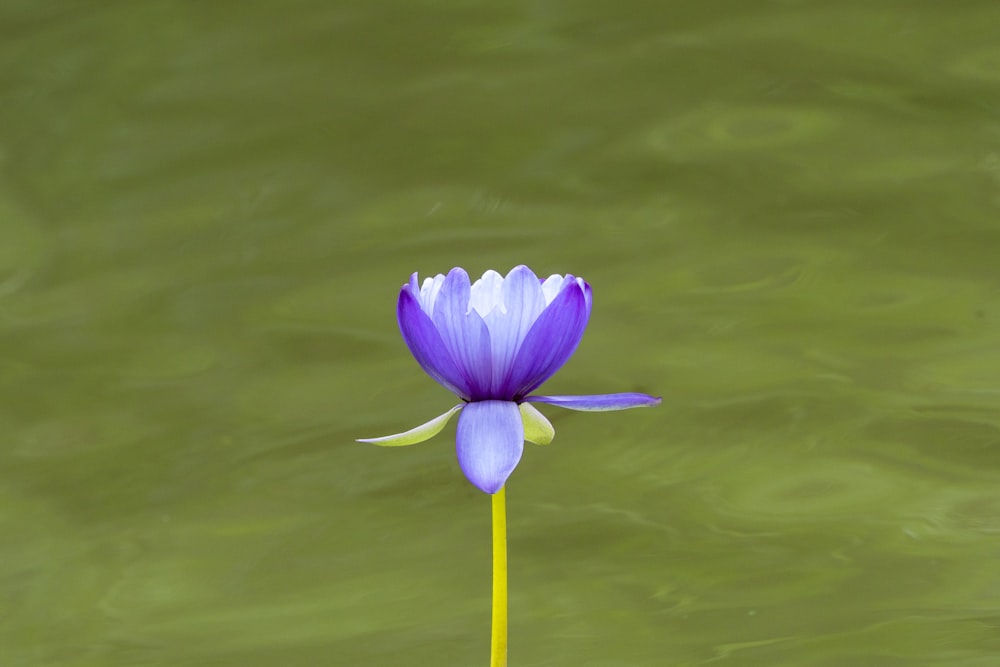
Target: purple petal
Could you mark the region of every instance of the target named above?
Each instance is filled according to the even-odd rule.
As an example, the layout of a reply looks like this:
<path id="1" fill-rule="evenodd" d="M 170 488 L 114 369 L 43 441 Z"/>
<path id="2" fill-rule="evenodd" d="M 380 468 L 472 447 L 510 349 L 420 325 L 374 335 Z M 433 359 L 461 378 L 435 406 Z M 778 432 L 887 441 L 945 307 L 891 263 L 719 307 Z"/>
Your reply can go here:
<path id="1" fill-rule="evenodd" d="M 457 429 L 457 455 L 460 467 L 470 482 L 485 493 L 493 494 L 501 489 L 521 458 L 524 441 L 524 429 L 519 406 L 511 401 L 486 400 L 467 404 L 460 414 Z"/>
<path id="2" fill-rule="evenodd" d="M 404 286 L 401 291 L 397 309 L 398 323 L 405 342 L 416 360 L 426 373 L 440 384 L 460 397 L 467 399 L 471 398 L 471 387 L 449 352 L 432 320 L 422 310 L 415 295 L 410 291 L 409 286 Z"/>
<path id="3" fill-rule="evenodd" d="M 432 319 L 443 342 L 464 378 L 470 393 L 467 397 L 473 400 L 489 397 L 492 373 L 490 333 L 480 314 L 474 310 L 470 310 L 470 282 L 467 273 L 460 267 L 451 270 L 443 282 L 434 304 Z"/>
<path id="4" fill-rule="evenodd" d="M 521 346 L 514 360 L 510 377 L 502 388 L 502 395 L 514 397 L 523 396 L 536 388 L 555 373 L 572 355 L 579 343 L 586 327 L 590 309 L 588 296 L 589 286 L 585 289 L 573 279 L 545 309 L 536 320 Z"/>
<path id="5" fill-rule="evenodd" d="M 610 411 L 641 407 L 652 407 L 661 404 L 661 398 L 641 393 L 619 393 L 615 394 L 570 396 L 529 396 L 525 401 L 532 402 L 545 403 L 565 408 L 582 411 Z"/>
<path id="6" fill-rule="evenodd" d="M 539 279 L 528 267 L 521 265 L 511 270 L 504 279 L 501 288 L 502 301 L 505 313 L 495 309 L 485 320 L 490 330 L 493 360 L 493 375 L 491 389 L 493 396 L 503 396 L 502 391 L 510 382 L 514 360 L 517 353 L 535 321 L 545 308 L 545 299 Z"/>

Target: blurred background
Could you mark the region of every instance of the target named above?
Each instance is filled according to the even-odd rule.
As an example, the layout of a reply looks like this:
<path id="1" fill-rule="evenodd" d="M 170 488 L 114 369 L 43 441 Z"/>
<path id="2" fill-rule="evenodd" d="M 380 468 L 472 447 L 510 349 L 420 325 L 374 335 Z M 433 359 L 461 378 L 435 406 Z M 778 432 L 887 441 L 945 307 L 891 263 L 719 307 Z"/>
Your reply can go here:
<path id="1" fill-rule="evenodd" d="M 825 667 L 996 665 L 1000 640 L 1000 9 L 996 2 L 729 0 L 658 2 L 422 0 L 249 2 L 3 0 L 0 20 L 0 665 L 39 666 L 486 665 L 489 639 L 489 502 L 457 470 L 453 426 L 429 443 L 393 450 L 353 441 L 402 431 L 445 411 L 455 400 L 419 370 L 394 322 L 397 291 L 413 270 L 432 275 L 461 265 L 474 275 L 525 262 L 541 275 L 572 272 L 593 284 L 594 312 L 580 350 L 543 393 L 652 392 L 665 397 L 658 409 L 590 415 L 542 407 L 558 429 L 551 447 L 529 447 L 509 484 L 511 667 L 704 665 Z"/>

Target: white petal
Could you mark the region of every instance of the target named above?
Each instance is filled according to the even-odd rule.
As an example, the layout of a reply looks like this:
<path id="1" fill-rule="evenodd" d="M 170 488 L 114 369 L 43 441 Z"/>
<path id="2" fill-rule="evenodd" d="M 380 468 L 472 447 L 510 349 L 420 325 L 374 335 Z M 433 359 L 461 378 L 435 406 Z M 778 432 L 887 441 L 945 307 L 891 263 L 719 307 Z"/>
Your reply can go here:
<path id="1" fill-rule="evenodd" d="M 553 274 L 546 279 L 542 284 L 542 289 L 545 299 L 546 305 L 550 304 L 558 294 L 562 286 L 564 279 L 562 275 L 557 274 Z"/>
<path id="2" fill-rule="evenodd" d="M 423 311 L 429 315 L 433 314 L 435 303 L 446 276 L 442 274 L 438 274 L 432 278 L 429 277 L 424 280 L 421 286 L 419 296 L 419 302 Z"/>
<path id="3" fill-rule="evenodd" d="M 484 318 L 497 308 L 503 313 L 504 307 L 501 294 L 504 278 L 494 270 L 487 270 L 479 280 L 472 284 L 470 294 L 470 300 L 468 306 L 468 311 L 475 310 Z"/>

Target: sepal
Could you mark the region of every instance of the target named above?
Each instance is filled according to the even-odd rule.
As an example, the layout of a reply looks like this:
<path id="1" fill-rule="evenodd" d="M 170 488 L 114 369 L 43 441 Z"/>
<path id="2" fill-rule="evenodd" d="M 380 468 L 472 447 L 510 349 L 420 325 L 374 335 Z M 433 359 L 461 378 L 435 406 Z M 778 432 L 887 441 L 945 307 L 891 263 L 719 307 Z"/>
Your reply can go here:
<path id="1" fill-rule="evenodd" d="M 530 396 L 525 399 L 525 401 L 545 403 L 568 409 L 583 411 L 611 411 L 642 407 L 652 407 L 661 404 L 661 398 L 641 393 L 619 393 L 615 394 L 591 395 Z"/>
<path id="2" fill-rule="evenodd" d="M 466 403 L 461 403 L 443 414 L 420 426 L 402 433 L 377 438 L 357 439 L 358 442 L 370 443 L 382 446 L 402 446 L 416 444 L 427 440 L 441 432 L 453 416 L 464 407 Z"/>
<path id="3" fill-rule="evenodd" d="M 547 445 L 551 443 L 555 434 L 554 428 L 546 417 L 529 403 L 520 403 L 519 408 L 524 426 L 524 436 L 527 441 L 540 445 Z"/>

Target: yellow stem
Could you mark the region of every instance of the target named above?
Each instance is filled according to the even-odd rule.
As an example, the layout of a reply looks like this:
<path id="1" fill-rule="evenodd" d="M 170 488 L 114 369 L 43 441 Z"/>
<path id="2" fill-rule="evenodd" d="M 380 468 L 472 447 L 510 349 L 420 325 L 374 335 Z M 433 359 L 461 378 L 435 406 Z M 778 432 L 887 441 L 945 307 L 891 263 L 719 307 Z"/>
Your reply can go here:
<path id="1" fill-rule="evenodd" d="M 507 615 L 508 611 L 507 590 L 507 565 L 505 487 L 492 495 L 492 536 L 493 542 L 492 607 L 491 667 L 507 667 Z"/>

